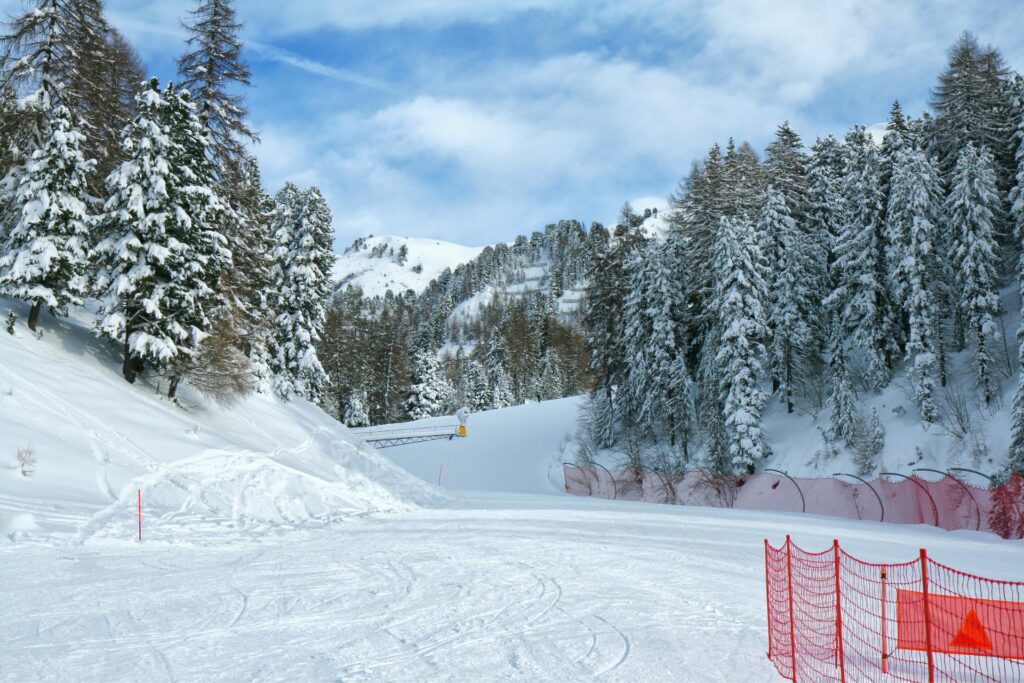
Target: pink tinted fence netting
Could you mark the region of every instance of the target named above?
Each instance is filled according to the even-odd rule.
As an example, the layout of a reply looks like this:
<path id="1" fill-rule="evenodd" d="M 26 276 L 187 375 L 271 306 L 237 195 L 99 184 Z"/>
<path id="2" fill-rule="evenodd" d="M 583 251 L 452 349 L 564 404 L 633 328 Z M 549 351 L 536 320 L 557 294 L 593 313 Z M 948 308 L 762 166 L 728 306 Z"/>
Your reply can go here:
<path id="1" fill-rule="evenodd" d="M 1024 479 L 1015 474 L 1005 485 L 990 489 L 978 488 L 948 474 L 934 481 L 914 476 L 895 475 L 903 478 L 896 480 L 882 478 L 863 483 L 850 478 L 792 478 L 782 474 L 760 473 L 742 477 L 720 475 L 693 469 L 682 475 L 666 475 L 643 469 L 610 471 L 606 468 L 564 465 L 565 491 L 575 495 L 661 503 L 806 513 L 907 524 L 928 524 L 949 530 L 966 529 L 992 531 L 1006 538 L 1024 538 Z"/>
<path id="2" fill-rule="evenodd" d="M 861 561 L 842 550 L 836 540 L 831 548 L 817 554 L 800 549 L 788 538 L 779 549 L 765 543 L 768 656 L 782 677 L 797 681 L 1024 681 L 1024 583 L 993 580 L 961 572 L 931 560 L 923 549 L 918 559 L 905 563 L 877 564 Z"/>

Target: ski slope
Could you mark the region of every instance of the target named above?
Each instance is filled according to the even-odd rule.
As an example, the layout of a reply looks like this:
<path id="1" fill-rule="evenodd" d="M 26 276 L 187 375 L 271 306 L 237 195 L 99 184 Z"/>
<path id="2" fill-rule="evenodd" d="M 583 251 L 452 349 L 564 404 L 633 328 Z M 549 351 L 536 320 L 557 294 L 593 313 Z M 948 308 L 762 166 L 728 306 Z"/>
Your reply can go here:
<path id="1" fill-rule="evenodd" d="M 272 397 L 255 395 L 228 409 L 207 404 L 186 386 L 180 394 L 181 407 L 166 400 L 146 378 L 131 385 L 122 380 L 117 350 L 94 336 L 88 326 L 88 312 L 79 310 L 76 319 L 41 318 L 39 339 L 19 323 L 15 337 L 0 331 L 0 536 L 58 533 L 93 534 L 122 533 L 115 523 L 124 507 L 133 507 L 140 489 L 151 514 L 185 523 L 229 529 L 287 524 L 324 524 L 347 515 L 404 508 L 436 499 L 436 492 L 363 445 L 342 426 L 303 399 L 284 403 Z M 33 477 L 21 476 L 14 458 L 18 448 L 33 448 L 39 461 Z M 23 316 L 27 309 L 19 303 L 0 298 L 0 315 L 11 307 Z"/>
<path id="2" fill-rule="evenodd" d="M 480 412 L 470 415 L 467 424 L 467 437 L 393 447 L 381 452 L 388 458 L 421 479 L 437 484 L 439 476 L 444 489 L 551 494 L 564 495 L 563 461 L 574 461 L 572 448 L 582 396 Z M 459 424 L 455 417 L 436 417 L 401 424 L 402 427 Z"/>
<path id="3" fill-rule="evenodd" d="M 4 622 L 0 680 L 166 681 L 199 680 L 423 681 L 444 680 L 779 681 L 766 656 L 763 537 L 779 543 L 788 532 L 805 548 L 823 548 L 836 535 L 848 551 L 870 561 L 910 560 L 922 544 L 937 561 L 998 578 L 1021 579 L 1022 546 L 979 534 L 790 515 L 652 505 L 554 496 L 461 493 L 447 506 L 351 517 L 327 527 L 214 537 L 173 524 L 155 526 L 142 544 L 121 538 L 92 538 L 83 543 L 0 543 L 0 599 Z"/>
<path id="4" fill-rule="evenodd" d="M 424 443 L 379 453 L 308 403 L 255 396 L 229 409 L 208 405 L 185 387 L 180 407 L 160 398 L 152 384 L 127 385 L 117 373 L 117 359 L 79 320 L 43 319 L 43 336 L 0 334 L 0 637 L 0 681 L 213 681 L 223 680 L 400 681 L 452 680 L 778 681 L 765 653 L 763 537 L 779 542 L 789 532 L 806 549 L 822 548 L 837 536 L 848 551 L 870 561 L 910 559 L 924 545 L 935 560 L 995 578 L 1021 580 L 1022 543 L 1004 542 L 991 535 L 784 514 L 580 499 L 562 493 L 561 462 L 569 458 L 579 398 L 534 404 L 470 415 L 467 439 Z M 33 478 L 21 477 L 13 463 L 13 450 L 28 443 L 36 447 L 40 463 Z M 136 491 L 143 491 L 143 542 L 137 541 Z M 442 488 L 433 485 L 443 464 Z"/>

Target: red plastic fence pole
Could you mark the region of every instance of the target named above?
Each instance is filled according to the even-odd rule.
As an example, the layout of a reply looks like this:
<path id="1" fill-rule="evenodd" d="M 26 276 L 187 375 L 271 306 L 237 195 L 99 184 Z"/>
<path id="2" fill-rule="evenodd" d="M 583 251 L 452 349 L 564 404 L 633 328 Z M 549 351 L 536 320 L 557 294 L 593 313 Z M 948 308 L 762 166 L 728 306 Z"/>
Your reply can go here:
<path id="1" fill-rule="evenodd" d="M 881 589 L 881 669 L 883 673 L 887 673 L 888 665 L 887 632 L 887 606 L 886 602 L 887 574 L 887 568 L 883 566 L 880 571 Z"/>
<path id="2" fill-rule="evenodd" d="M 840 567 L 839 544 L 838 539 L 833 539 L 834 565 L 835 596 L 837 652 L 838 660 L 840 671 L 840 679 L 841 683 L 845 683 L 845 659 L 843 639 L 841 592 L 840 581 Z"/>
<path id="3" fill-rule="evenodd" d="M 795 635 L 796 625 L 794 617 L 792 575 L 792 544 L 790 536 L 786 535 L 786 542 L 787 564 L 787 580 L 788 606 L 790 625 L 790 633 L 791 655 L 793 681 L 797 680 L 797 663 L 795 643 L 796 641 Z"/>
<path id="4" fill-rule="evenodd" d="M 765 585 L 766 607 L 766 612 L 768 624 L 768 651 L 767 655 L 769 660 L 771 660 L 772 654 L 772 614 L 770 600 L 770 582 L 768 565 L 770 552 L 767 537 L 764 541 L 765 557 Z"/>
<path id="5" fill-rule="evenodd" d="M 923 547 L 920 551 L 920 559 L 922 579 L 922 584 L 923 606 L 925 626 L 925 640 L 927 656 L 928 676 L 929 683 L 934 683 L 934 667 L 931 636 L 931 624 L 929 602 L 929 589 L 927 567 L 928 562 L 926 551 Z"/>

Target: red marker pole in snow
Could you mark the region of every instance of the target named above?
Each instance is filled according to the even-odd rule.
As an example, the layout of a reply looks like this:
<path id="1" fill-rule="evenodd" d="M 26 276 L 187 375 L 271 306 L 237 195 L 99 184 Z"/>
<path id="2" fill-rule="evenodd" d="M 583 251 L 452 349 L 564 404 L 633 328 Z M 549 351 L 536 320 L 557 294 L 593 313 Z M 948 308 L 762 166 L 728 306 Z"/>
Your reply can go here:
<path id="1" fill-rule="evenodd" d="M 138 489 L 138 539 L 141 543 L 142 537 L 142 521 L 141 498 L 141 489 Z"/>

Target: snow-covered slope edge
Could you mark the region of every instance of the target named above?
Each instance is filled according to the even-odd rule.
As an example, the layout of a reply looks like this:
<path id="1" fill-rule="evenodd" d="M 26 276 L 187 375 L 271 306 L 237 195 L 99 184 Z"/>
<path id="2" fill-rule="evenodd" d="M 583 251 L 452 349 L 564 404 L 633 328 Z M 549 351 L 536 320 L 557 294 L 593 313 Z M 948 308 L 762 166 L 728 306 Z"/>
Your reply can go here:
<path id="1" fill-rule="evenodd" d="M 384 235 L 360 238 L 342 254 L 338 255 L 333 272 L 334 279 L 341 287 L 351 285 L 361 288 L 365 296 L 383 296 L 389 289 L 397 294 L 410 289 L 420 293 L 447 268 L 454 268 L 473 259 L 482 251 L 484 247 L 470 247 L 433 239 Z"/>
<path id="2" fill-rule="evenodd" d="M 39 340 L 20 324 L 15 337 L 0 331 L 0 537 L 21 533 L 71 532 L 128 535 L 133 527 L 137 490 L 142 489 L 145 528 L 156 534 L 172 521 L 252 528 L 283 524 L 319 524 L 354 513 L 403 509 L 435 500 L 436 492 L 390 463 L 309 402 L 298 399 L 288 403 L 257 394 L 227 409 L 207 404 L 185 387 L 180 408 L 157 394 L 156 387 L 141 380 L 130 386 L 120 377 L 118 360 L 108 345 L 94 337 L 84 322 L 43 317 Z M 16 463 L 17 449 L 32 449 L 39 460 L 31 477 L 23 476 Z M 0 298 L 0 311 L 13 307 L 24 315 L 19 303 Z"/>

